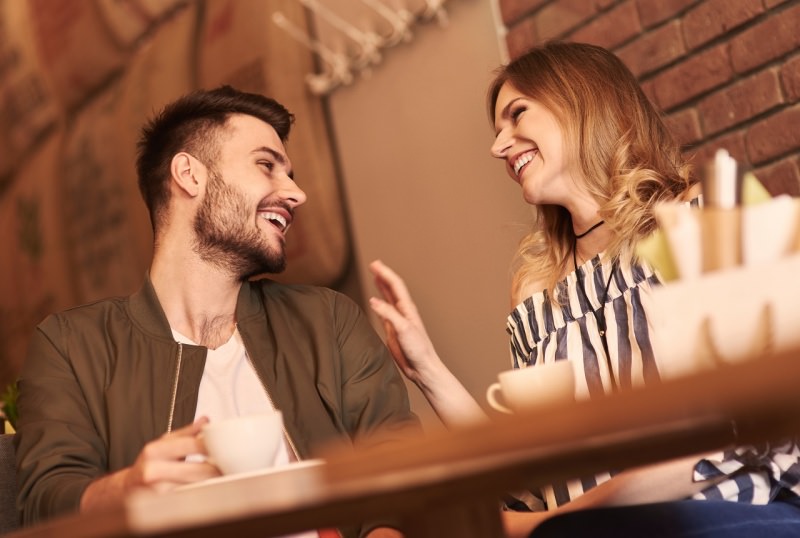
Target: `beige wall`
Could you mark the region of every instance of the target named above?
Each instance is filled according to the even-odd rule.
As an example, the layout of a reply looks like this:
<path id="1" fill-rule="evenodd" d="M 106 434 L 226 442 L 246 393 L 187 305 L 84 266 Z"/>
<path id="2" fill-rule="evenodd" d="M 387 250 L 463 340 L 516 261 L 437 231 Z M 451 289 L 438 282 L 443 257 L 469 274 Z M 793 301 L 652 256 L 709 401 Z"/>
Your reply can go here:
<path id="1" fill-rule="evenodd" d="M 382 64 L 369 77 L 332 93 L 329 103 L 354 241 L 354 254 L 365 298 L 376 293 L 365 268 L 371 259 L 380 258 L 400 272 L 411 289 L 440 355 L 481 403 L 485 389 L 500 370 L 510 367 L 504 323 L 508 312 L 509 260 L 529 214 L 516 185 L 507 178 L 500 162 L 491 158 L 488 150 L 493 136 L 484 111 L 485 88 L 502 57 L 491 5 L 488 0 L 460 0 L 446 3 L 450 24 L 443 28 L 434 23 L 415 27 L 414 41 L 386 51 Z M 439 424 L 416 388 L 411 388 L 412 404 L 430 428 Z"/>

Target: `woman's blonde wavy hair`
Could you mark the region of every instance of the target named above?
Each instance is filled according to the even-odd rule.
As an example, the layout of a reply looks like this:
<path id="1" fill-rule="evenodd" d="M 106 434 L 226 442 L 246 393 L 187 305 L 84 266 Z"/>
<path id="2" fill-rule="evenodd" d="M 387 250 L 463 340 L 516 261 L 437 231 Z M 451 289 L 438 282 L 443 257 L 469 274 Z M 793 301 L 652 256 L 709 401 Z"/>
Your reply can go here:
<path id="1" fill-rule="evenodd" d="M 659 114 L 643 93 L 633 74 L 614 54 L 600 47 L 581 43 L 550 42 L 534 48 L 499 70 L 488 91 L 489 116 L 493 120 L 499 91 L 506 82 L 523 94 L 537 101 L 554 113 L 563 131 L 565 150 L 570 162 L 575 164 L 575 177 L 583 181 L 600 206 L 599 214 L 613 233 L 614 239 L 605 251 L 607 257 L 634 257 L 634 245 L 656 229 L 653 208 L 658 202 L 680 198 L 691 186 L 690 167 L 682 158 L 680 149 L 665 126 Z M 553 205 L 539 205 L 531 231 L 522 239 L 512 264 L 512 297 L 517 297 L 521 288 L 533 282 L 544 282 L 547 289 L 552 290 L 571 265 L 574 234 L 570 215 L 565 208 Z"/>

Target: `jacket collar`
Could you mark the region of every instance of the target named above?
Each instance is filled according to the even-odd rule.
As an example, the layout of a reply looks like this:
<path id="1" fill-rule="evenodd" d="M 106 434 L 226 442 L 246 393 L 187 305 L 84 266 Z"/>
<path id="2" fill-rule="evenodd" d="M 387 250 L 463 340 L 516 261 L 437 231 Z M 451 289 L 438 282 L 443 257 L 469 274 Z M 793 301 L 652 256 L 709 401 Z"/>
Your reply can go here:
<path id="1" fill-rule="evenodd" d="M 147 332 L 155 336 L 173 340 L 171 329 L 150 278 L 148 272 L 140 289 L 129 297 L 130 312 L 133 319 Z M 245 281 L 240 288 L 237 300 L 236 315 L 237 322 L 241 322 L 264 311 L 258 288 L 249 281 Z"/>

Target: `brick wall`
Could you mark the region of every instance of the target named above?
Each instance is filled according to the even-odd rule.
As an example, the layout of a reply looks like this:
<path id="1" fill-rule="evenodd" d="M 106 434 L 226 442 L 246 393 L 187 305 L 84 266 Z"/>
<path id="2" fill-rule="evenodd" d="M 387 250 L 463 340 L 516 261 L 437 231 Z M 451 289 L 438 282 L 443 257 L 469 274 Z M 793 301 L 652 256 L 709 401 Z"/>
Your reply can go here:
<path id="1" fill-rule="evenodd" d="M 498 0 L 504 24 L 508 30 L 507 41 L 512 59 L 530 46 L 552 39 L 587 42 L 605 47 L 616 53 L 638 77 L 647 95 L 665 113 L 668 124 L 684 146 L 686 155 L 701 163 L 721 147 L 728 149 L 744 169 L 752 169 L 773 194 L 786 193 L 800 197 L 800 0 Z"/>

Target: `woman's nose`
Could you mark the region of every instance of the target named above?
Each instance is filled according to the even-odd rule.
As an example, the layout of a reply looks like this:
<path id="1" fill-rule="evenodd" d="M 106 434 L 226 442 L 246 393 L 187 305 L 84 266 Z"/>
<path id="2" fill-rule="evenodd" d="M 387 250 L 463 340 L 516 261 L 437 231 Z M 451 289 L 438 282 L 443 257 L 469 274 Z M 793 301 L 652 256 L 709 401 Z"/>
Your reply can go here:
<path id="1" fill-rule="evenodd" d="M 494 142 L 491 147 L 490 151 L 493 157 L 501 159 L 506 158 L 508 151 L 512 144 L 513 138 L 504 131 L 501 131 L 496 137 Z"/>

